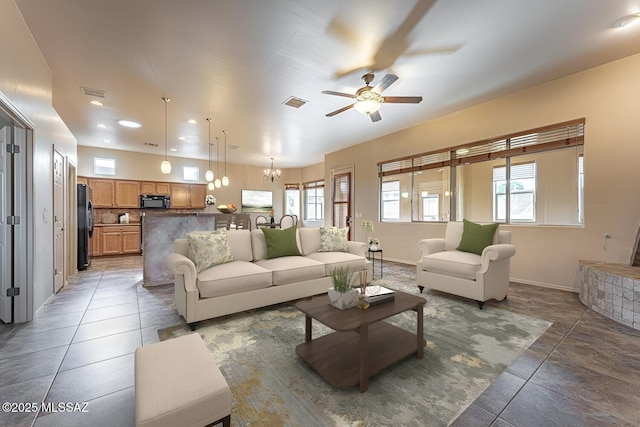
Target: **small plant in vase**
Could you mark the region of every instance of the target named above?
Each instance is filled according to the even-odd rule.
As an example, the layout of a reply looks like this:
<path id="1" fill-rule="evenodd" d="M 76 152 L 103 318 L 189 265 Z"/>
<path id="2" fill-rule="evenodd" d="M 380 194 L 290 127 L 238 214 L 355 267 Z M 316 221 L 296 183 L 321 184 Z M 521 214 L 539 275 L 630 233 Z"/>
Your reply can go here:
<path id="1" fill-rule="evenodd" d="M 353 274 L 349 272 L 347 268 L 343 267 L 337 267 L 331 271 L 331 279 L 334 287 L 328 290 L 329 304 L 340 309 L 347 309 L 353 307 L 358 299 L 359 293 L 357 289 L 353 289 L 351 285 Z"/>
<path id="2" fill-rule="evenodd" d="M 373 251 L 377 250 L 380 248 L 380 244 L 378 239 L 376 238 L 369 238 L 369 249 Z"/>

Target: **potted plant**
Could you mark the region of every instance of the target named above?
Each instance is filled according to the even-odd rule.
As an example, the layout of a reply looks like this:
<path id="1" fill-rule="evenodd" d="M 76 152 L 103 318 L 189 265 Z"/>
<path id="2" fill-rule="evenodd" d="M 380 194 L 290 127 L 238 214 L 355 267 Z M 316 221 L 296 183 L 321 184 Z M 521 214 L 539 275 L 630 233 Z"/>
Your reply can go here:
<path id="1" fill-rule="evenodd" d="M 343 267 L 336 267 L 331 272 L 331 279 L 334 287 L 328 290 L 329 303 L 333 306 L 340 309 L 347 309 L 354 306 L 359 296 L 358 290 L 351 287 L 351 282 L 353 274 L 349 272 L 347 268 Z"/>

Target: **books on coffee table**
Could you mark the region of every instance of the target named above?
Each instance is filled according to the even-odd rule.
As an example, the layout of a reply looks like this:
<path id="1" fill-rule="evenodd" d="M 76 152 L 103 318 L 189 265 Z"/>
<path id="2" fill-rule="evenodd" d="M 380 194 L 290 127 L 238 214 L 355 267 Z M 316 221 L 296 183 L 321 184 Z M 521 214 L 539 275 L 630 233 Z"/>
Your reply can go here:
<path id="1" fill-rule="evenodd" d="M 376 304 L 394 300 L 394 291 L 390 289 L 380 286 L 375 285 L 373 286 L 368 286 L 366 289 L 366 298 L 371 305 Z"/>

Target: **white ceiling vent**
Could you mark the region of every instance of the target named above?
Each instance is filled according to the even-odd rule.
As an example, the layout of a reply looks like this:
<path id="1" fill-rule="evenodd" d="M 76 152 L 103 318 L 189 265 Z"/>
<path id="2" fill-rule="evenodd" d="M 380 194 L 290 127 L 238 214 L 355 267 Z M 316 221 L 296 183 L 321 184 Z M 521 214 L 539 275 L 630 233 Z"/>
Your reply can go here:
<path id="1" fill-rule="evenodd" d="M 105 99 L 106 97 L 106 92 L 102 90 L 84 87 L 80 86 L 82 87 L 80 87 L 84 95 Z"/>
<path id="2" fill-rule="evenodd" d="M 282 103 L 285 105 L 295 108 L 299 108 L 307 103 L 309 101 L 303 100 L 303 99 L 291 96 L 286 100 Z"/>
<path id="3" fill-rule="evenodd" d="M 144 145 L 147 146 L 158 147 L 158 144 L 157 143 L 153 143 L 145 142 Z"/>

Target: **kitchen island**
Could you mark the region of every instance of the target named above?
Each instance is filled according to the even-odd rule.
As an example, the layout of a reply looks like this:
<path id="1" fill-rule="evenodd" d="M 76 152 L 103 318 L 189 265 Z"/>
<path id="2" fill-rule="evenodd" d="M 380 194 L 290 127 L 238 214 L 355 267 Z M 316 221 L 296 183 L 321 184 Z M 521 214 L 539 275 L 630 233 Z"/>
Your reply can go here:
<path id="1" fill-rule="evenodd" d="M 142 222 L 143 248 L 143 286 L 152 286 L 174 283 L 174 276 L 165 263 L 165 258 L 173 252 L 174 240 L 179 239 L 185 239 L 188 232 L 211 230 L 216 229 L 216 224 L 225 224 L 224 228 L 228 229 L 238 224 L 246 224 L 250 225 L 251 221 L 249 214 L 233 214 L 233 221 L 229 221 L 229 214 L 197 213 L 174 213 L 157 211 L 146 213 Z"/>

